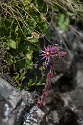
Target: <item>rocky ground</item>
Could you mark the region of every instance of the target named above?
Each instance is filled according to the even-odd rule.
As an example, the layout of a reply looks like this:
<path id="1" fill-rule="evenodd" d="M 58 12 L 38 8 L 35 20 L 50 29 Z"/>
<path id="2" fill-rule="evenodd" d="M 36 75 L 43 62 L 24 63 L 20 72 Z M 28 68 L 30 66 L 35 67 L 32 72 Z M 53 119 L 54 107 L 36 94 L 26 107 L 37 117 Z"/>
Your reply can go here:
<path id="1" fill-rule="evenodd" d="M 46 100 L 46 105 L 40 109 L 36 107 L 36 102 L 38 97 L 38 93 L 34 91 L 33 92 L 21 91 L 17 90 L 16 88 L 12 86 L 12 82 L 10 77 L 6 75 L 2 74 L 1 73 L 0 82 L 0 125 L 83 125 L 83 32 L 79 29 L 76 26 L 75 29 L 70 28 L 70 30 L 66 33 L 63 32 L 58 29 L 54 29 L 52 32 L 53 35 L 51 40 L 53 41 L 57 41 L 57 44 L 60 40 L 61 41 L 60 46 L 63 42 L 65 47 L 66 46 L 67 55 L 65 59 L 61 61 L 61 60 L 57 62 L 57 66 L 56 64 L 55 69 L 56 74 L 54 78 L 52 80 L 51 89 L 50 89 L 48 98 Z M 59 32 L 60 36 L 58 34 Z"/>

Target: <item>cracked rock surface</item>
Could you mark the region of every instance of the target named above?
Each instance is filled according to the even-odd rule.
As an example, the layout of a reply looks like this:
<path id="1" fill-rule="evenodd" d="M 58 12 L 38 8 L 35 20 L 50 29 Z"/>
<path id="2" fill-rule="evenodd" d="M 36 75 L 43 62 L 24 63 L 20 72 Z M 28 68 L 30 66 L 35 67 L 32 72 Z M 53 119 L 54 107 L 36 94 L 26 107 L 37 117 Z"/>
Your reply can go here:
<path id="1" fill-rule="evenodd" d="M 0 125 L 21 125 L 22 113 L 23 113 L 26 106 L 27 106 L 27 109 L 30 108 L 31 105 L 35 102 L 34 95 L 30 93 L 23 90 L 24 91 L 19 91 L 15 88 L 12 86 L 6 81 L 0 77 Z"/>

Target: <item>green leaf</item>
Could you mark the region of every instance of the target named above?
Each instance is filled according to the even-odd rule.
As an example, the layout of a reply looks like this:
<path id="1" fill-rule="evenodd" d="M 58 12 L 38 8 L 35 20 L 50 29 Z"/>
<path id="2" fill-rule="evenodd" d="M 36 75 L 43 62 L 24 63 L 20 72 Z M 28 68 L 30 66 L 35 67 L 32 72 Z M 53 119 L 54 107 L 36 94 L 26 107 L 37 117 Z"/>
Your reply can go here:
<path id="1" fill-rule="evenodd" d="M 26 51 L 28 47 L 28 44 L 26 43 L 22 43 L 18 48 L 18 53 Z"/>
<path id="2" fill-rule="evenodd" d="M 38 49 L 39 45 L 38 44 L 34 44 L 29 42 L 28 44 L 29 46 L 29 50 L 34 51 L 32 52 L 38 51 L 39 47 Z"/>
<path id="3" fill-rule="evenodd" d="M 32 59 L 33 51 L 30 51 L 30 52 L 26 54 L 26 58 L 30 60 Z"/>
<path id="4" fill-rule="evenodd" d="M 27 59 L 24 61 L 26 61 L 25 64 L 28 69 L 32 69 L 33 65 L 33 62 L 31 60 Z"/>
<path id="5" fill-rule="evenodd" d="M 16 49 L 16 42 L 14 40 L 10 39 L 9 38 L 8 43 L 9 47 L 15 49 Z"/>
<path id="6" fill-rule="evenodd" d="M 69 18 L 66 18 L 65 23 L 65 24 L 67 27 L 70 22 Z"/>
<path id="7" fill-rule="evenodd" d="M 17 75 L 13 77 L 14 82 L 15 81 L 19 81 L 19 76 L 20 78 L 19 74 L 19 72 Z"/>
<path id="8" fill-rule="evenodd" d="M 70 22 L 69 17 L 65 17 L 64 13 L 63 15 L 62 13 L 59 18 L 59 20 L 58 24 L 61 30 L 67 31 L 68 30 L 68 26 Z"/>
<path id="9" fill-rule="evenodd" d="M 1 26 L 1 22 L 2 24 L 1 19 L 1 15 L 0 18 L 0 28 Z"/>
<path id="10" fill-rule="evenodd" d="M 29 42 L 33 43 L 37 43 L 38 42 L 38 38 L 32 38 L 28 40 Z"/>
<path id="11" fill-rule="evenodd" d="M 14 64 L 13 63 L 13 61 L 10 55 L 7 55 L 6 62 L 7 60 L 8 65 Z"/>
<path id="12" fill-rule="evenodd" d="M 18 70 L 25 68 L 26 67 L 25 63 L 26 65 L 25 59 L 23 59 L 21 60 L 16 63 L 17 69 L 20 69 Z"/>

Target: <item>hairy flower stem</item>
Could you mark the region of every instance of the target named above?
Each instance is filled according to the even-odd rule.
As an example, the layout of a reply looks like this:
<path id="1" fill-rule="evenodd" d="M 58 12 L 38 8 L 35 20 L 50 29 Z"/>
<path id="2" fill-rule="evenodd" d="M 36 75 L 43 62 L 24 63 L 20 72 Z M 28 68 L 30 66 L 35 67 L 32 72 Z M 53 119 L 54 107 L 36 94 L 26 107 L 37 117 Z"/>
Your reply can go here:
<path id="1" fill-rule="evenodd" d="M 40 108 L 46 104 L 46 99 L 49 93 L 49 92 L 51 85 L 51 78 L 55 77 L 54 76 L 54 69 L 55 61 L 53 60 L 51 60 L 50 70 L 48 74 L 47 75 L 46 79 L 46 83 L 45 87 L 41 96 L 38 100 L 37 105 L 36 103 L 37 107 L 39 107 Z"/>

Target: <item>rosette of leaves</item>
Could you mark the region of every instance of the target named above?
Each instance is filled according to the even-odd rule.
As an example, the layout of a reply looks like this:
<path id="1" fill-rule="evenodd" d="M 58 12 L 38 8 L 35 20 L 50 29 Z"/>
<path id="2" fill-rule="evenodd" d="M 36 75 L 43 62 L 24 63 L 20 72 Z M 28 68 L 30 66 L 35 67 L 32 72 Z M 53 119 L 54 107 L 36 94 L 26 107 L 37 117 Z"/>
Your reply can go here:
<path id="1" fill-rule="evenodd" d="M 30 69 L 34 72 L 32 73 L 35 74 L 35 70 L 33 68 L 33 58 L 36 58 L 32 56 L 35 52 L 39 53 L 41 49 L 39 45 L 39 39 L 44 36 L 46 29 L 47 31 L 46 13 L 46 3 L 42 0 L 41 1 L 37 0 L 15 0 L 9 0 L 11 1 L 7 1 L 4 3 L 0 1 L 0 9 L 1 13 L 0 18 L 0 47 L 4 49 L 3 59 L 3 67 L 7 67 L 2 69 L 2 72 L 8 73 L 12 78 L 18 88 L 21 88 L 21 85 L 26 76 L 26 72 Z M 30 73 L 28 71 L 28 76 L 26 77 L 29 77 Z"/>

